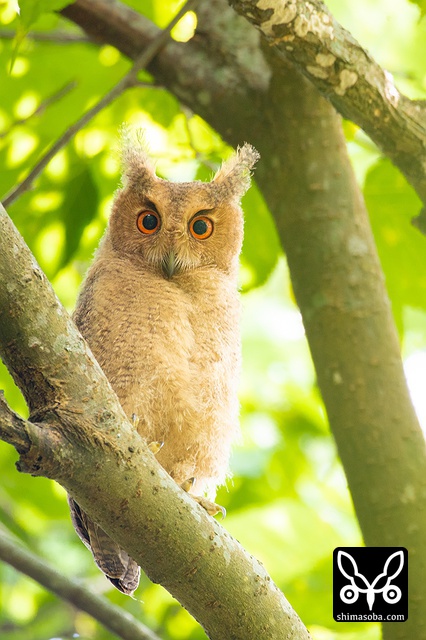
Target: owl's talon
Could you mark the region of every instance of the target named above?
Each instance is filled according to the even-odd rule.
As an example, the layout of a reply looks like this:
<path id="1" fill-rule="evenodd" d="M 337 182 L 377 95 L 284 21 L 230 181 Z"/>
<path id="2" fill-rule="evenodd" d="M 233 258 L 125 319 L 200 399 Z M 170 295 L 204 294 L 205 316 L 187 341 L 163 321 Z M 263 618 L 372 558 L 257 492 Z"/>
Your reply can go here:
<path id="1" fill-rule="evenodd" d="M 154 441 L 150 443 L 149 443 L 148 447 L 151 452 L 155 455 L 159 452 L 162 447 L 163 447 L 164 443 L 163 441 Z"/>
<path id="2" fill-rule="evenodd" d="M 222 519 L 226 517 L 226 509 L 220 505 L 217 504 L 203 497 L 195 496 L 190 496 L 197 502 L 206 510 L 209 515 L 214 516 L 221 512 L 222 516 Z"/>
<path id="3" fill-rule="evenodd" d="M 195 477 L 191 477 L 185 481 L 180 485 L 182 489 L 186 492 L 189 492 L 193 486 L 195 482 L 196 478 Z"/>
<path id="4" fill-rule="evenodd" d="M 191 495 L 191 497 L 197 502 L 206 510 L 209 515 L 214 516 L 221 512 L 222 515 L 222 520 L 226 515 L 226 509 L 223 507 L 211 501 L 204 497 L 197 496 Z M 184 491 L 188 493 L 192 488 L 195 483 L 196 479 L 195 477 L 191 477 L 179 485 Z"/>

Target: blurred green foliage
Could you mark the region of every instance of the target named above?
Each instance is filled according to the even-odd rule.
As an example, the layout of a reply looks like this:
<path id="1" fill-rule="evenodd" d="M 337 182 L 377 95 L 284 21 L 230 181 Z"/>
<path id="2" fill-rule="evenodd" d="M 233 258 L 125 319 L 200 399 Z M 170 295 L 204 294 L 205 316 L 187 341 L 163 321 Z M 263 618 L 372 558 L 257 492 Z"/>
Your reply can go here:
<path id="1" fill-rule="evenodd" d="M 243 331 L 244 370 L 241 385 L 242 443 L 235 448 L 232 460 L 233 476 L 217 497 L 229 512 L 223 525 L 262 562 L 318 640 L 378 640 L 379 630 L 376 624 L 336 624 L 331 617 L 331 560 L 334 547 L 362 543 L 344 477 L 326 421 L 299 313 L 293 302 L 288 273 L 271 215 L 255 185 L 245 197 L 246 229 L 241 271 L 244 310 Z M 50 163 L 30 191 L 21 196 L 8 210 L 67 309 L 72 310 L 80 283 L 104 229 L 113 192 L 119 183 L 119 164 L 116 151 L 118 129 L 123 120 L 144 128 L 159 174 L 173 180 L 208 179 L 229 151 L 218 135 L 162 88 L 151 86 L 149 74 L 144 73 L 145 86 L 130 90 L 96 117 Z M 35 33 L 51 34 L 51 41 L 28 38 L 17 41 L 9 37 L 19 27 L 12 3 L 0 3 L 0 165 L 0 198 L 22 179 L 48 147 L 129 69 L 129 63 L 112 47 L 63 40 L 60 35 L 79 33 L 71 24 L 44 10 L 67 4 L 57 0 L 40 3 L 27 1 L 22 4 L 21 30 L 32 24 Z M 67 575 L 82 577 L 88 585 L 139 618 L 166 640 L 206 638 L 200 628 L 169 594 L 144 578 L 134 601 L 111 589 L 72 529 L 63 489 L 54 483 L 17 474 L 15 450 L 0 442 L 0 524 Z M 426 240 L 409 222 L 420 210 L 419 200 L 402 177 L 353 124 L 344 124 L 354 168 L 364 190 L 396 320 L 407 357 L 425 350 L 426 272 Z M 354 4 L 346 0 L 331 0 L 330 7 L 337 17 L 395 75 L 398 85 L 411 96 L 424 97 L 426 86 L 425 24 L 409 0 Z M 89 617 L 58 600 L 29 579 L 0 562 L 0 636 L 12 640 L 39 640 L 78 637 L 89 640 L 106 640 L 113 637 Z M 127 2 L 163 27 L 183 3 L 174 1 Z M 4 366 L 0 364 L 0 386 L 14 409 L 25 415 L 26 407 Z M 193 28 L 194 16 L 174 34 L 184 40 Z"/>
<path id="2" fill-rule="evenodd" d="M 18 2 L 20 10 L 20 23 L 22 27 L 27 28 L 31 27 L 41 17 L 45 14 L 51 11 L 59 10 L 68 4 L 70 4 L 70 0 L 19 0 Z"/>

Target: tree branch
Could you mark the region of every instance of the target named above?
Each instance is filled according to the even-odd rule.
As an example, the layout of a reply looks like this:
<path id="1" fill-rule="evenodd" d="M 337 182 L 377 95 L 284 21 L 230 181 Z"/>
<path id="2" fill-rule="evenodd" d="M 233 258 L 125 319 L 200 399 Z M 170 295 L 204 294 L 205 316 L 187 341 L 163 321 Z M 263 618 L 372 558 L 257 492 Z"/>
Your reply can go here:
<path id="1" fill-rule="evenodd" d="M 56 479 L 94 520 L 136 560 L 154 582 L 159 582 L 175 596 L 203 626 L 213 640 L 258 640 L 267 630 L 269 638 L 308 639 L 309 634 L 282 594 L 270 579 L 262 565 L 248 554 L 229 534 L 171 479 L 154 458 L 145 443 L 128 422 L 114 393 L 83 339 L 60 303 L 4 209 L 0 207 L 0 354 L 25 396 L 31 411 L 30 420 L 24 424 L 30 442 L 19 461 L 19 470 Z M 9 442 L 14 436 L 9 414 L 7 432 Z"/>
<path id="2" fill-rule="evenodd" d="M 249 131 L 254 127 L 253 114 L 258 116 L 261 98 L 266 96 L 271 74 L 259 48 L 259 35 L 223 1 L 212 0 L 208 3 L 200 3 L 197 7 L 198 26 L 195 36 L 185 44 L 171 40 L 147 66 L 147 70 L 154 75 L 158 84 L 162 85 L 177 96 L 179 100 L 220 130 L 224 110 L 228 120 L 236 120 Z M 63 9 L 60 13 L 81 26 L 94 41 L 111 44 L 133 60 L 140 54 L 141 50 L 156 38 L 160 29 L 138 12 L 116 0 L 78 0 Z M 233 124 L 221 134 L 232 144 Z M 233 48 L 229 48 L 232 39 Z"/>
<path id="3" fill-rule="evenodd" d="M 416 190 L 421 199 L 426 203 L 426 165 L 424 161 L 424 151 L 426 144 L 426 104 L 410 100 L 401 94 L 396 87 L 391 74 L 380 67 L 370 55 L 333 17 L 321 0 L 281 0 L 277 3 L 273 0 L 229 0 L 231 6 L 259 29 L 267 41 L 276 51 L 294 64 L 334 106 L 343 116 L 360 126 L 401 171 Z"/>
<path id="4" fill-rule="evenodd" d="M 169 37 L 170 31 L 185 14 L 195 5 L 197 0 L 187 0 L 186 4 L 182 7 L 170 22 L 167 27 L 156 36 L 136 59 L 130 71 L 107 93 L 90 109 L 72 125 L 68 127 L 64 134 L 59 138 L 55 142 L 36 164 L 25 179 L 13 188 L 4 198 L 2 203 L 6 208 L 11 204 L 21 195 L 31 188 L 34 181 L 58 152 L 85 126 L 100 112 L 110 104 L 126 90 L 134 85 L 137 80 L 137 75 L 145 66 L 149 64 L 152 60 L 165 45 Z"/>
<path id="5" fill-rule="evenodd" d="M 81 585 L 78 581 L 66 578 L 56 570 L 45 560 L 25 549 L 2 530 L 0 536 L 0 559 L 31 578 L 59 597 L 81 610 L 87 613 L 120 638 L 124 640 L 160 640 L 158 636 L 128 613 L 124 611 L 104 598 L 100 597 Z"/>
<path id="6" fill-rule="evenodd" d="M 426 453 L 424 437 L 411 401 L 404 374 L 398 337 L 367 212 L 349 160 L 340 118 L 333 108 L 289 63 L 287 69 L 277 72 L 269 102 L 280 107 L 269 114 L 271 130 L 274 134 L 274 147 L 281 150 L 270 161 L 257 167 L 256 178 L 275 217 L 281 241 L 287 257 L 294 292 L 301 311 L 309 345 L 330 424 L 344 468 L 366 546 L 406 546 L 416 561 L 410 565 L 409 586 L 410 618 L 404 625 L 387 623 L 383 625 L 383 637 L 387 640 L 404 640 L 409 637 L 426 639 L 426 598 L 423 575 L 426 571 Z M 415 499 L 405 497 L 415 487 Z"/>
<path id="7" fill-rule="evenodd" d="M 229 0 L 231 5 L 257 27 L 264 37 L 280 55 L 294 63 L 327 98 L 342 115 L 360 126 L 403 173 L 422 199 L 426 203 L 426 167 L 422 160 L 426 143 L 425 106 L 417 101 L 412 101 L 398 92 L 389 73 L 383 70 L 343 27 L 338 24 L 324 5 L 318 0 L 308 3 L 301 0 L 281 0 L 277 3 L 272 0 Z M 233 50 L 221 45 L 221 33 L 215 33 L 216 45 L 213 49 L 207 34 L 199 29 L 200 36 L 185 44 L 170 42 L 148 68 L 157 78 L 185 104 L 204 117 L 220 131 L 220 110 L 225 99 L 227 112 L 233 115 L 238 109 L 244 123 L 246 115 L 240 107 L 240 92 L 246 99 L 245 104 L 259 104 L 260 94 L 267 89 L 270 74 L 253 57 L 253 49 L 247 47 L 244 57 L 236 54 L 245 47 L 237 32 Z M 116 0 L 77 0 L 60 12 L 81 26 L 96 41 L 110 43 L 132 59 L 136 57 L 144 43 L 152 41 L 158 29 L 144 17 Z M 200 5 L 198 14 L 217 12 L 218 0 L 213 0 L 212 6 Z M 223 92 L 227 88 L 232 94 L 235 104 L 229 102 Z M 249 63 L 247 69 L 237 65 L 244 59 Z M 209 46 L 208 55 L 203 54 L 203 45 Z M 273 66 L 280 66 L 278 55 Z M 222 134 L 228 141 L 230 137 L 222 130 Z"/>
<path id="8" fill-rule="evenodd" d="M 67 31 L 61 31 L 44 32 L 32 31 L 26 33 L 25 38 L 33 41 L 50 42 L 68 44 L 73 43 L 90 42 L 90 39 L 80 33 L 71 33 Z M 12 29 L 6 29 L 0 29 L 0 39 L 13 40 L 16 38 L 16 30 Z"/>
<path id="9" fill-rule="evenodd" d="M 27 422 L 10 409 L 5 400 L 4 397 L 3 391 L 0 391 L 0 439 L 12 445 L 21 454 L 27 453 L 30 447 L 30 439 L 27 434 Z"/>

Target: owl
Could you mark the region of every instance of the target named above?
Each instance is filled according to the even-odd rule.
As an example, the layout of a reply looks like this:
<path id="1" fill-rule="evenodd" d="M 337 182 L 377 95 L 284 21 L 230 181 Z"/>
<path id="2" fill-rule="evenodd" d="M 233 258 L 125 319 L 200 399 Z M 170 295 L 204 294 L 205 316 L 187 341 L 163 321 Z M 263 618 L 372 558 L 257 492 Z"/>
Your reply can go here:
<path id="1" fill-rule="evenodd" d="M 257 151 L 247 143 L 225 162 L 210 182 L 173 183 L 158 177 L 139 137 L 126 131 L 123 137 L 123 185 L 115 195 L 108 226 L 83 284 L 73 317 L 117 395 L 126 415 L 157 456 L 158 461 L 173 479 L 213 515 L 221 509 L 213 502 L 216 488 L 227 476 L 231 445 L 239 433 L 239 406 L 237 396 L 240 362 L 239 316 L 240 304 L 237 285 L 239 258 L 243 236 L 243 215 L 239 201 L 249 186 L 251 169 L 259 157 Z M 131 595 L 139 583 L 140 567 L 70 498 L 71 517 L 78 535 L 91 550 L 98 566 L 118 589 Z"/>

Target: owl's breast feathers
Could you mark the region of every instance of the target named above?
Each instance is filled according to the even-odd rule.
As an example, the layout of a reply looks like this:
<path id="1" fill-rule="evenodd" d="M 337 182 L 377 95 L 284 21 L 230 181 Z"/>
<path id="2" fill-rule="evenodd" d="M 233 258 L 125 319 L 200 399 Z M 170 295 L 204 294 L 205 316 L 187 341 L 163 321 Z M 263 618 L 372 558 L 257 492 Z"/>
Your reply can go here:
<path id="1" fill-rule="evenodd" d="M 163 440 L 164 446 L 158 456 L 159 461 L 179 483 L 195 475 L 197 492 L 212 489 L 225 480 L 231 444 L 238 433 L 238 409 L 237 392 L 240 357 L 239 322 L 240 304 L 234 280 L 225 275 L 206 268 L 181 273 L 168 280 L 127 260 L 117 259 L 109 251 L 105 258 L 99 256 L 88 275 L 75 312 L 76 322 L 113 387 L 127 415 L 138 417 L 138 430 L 148 441 Z"/>

